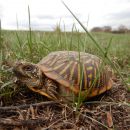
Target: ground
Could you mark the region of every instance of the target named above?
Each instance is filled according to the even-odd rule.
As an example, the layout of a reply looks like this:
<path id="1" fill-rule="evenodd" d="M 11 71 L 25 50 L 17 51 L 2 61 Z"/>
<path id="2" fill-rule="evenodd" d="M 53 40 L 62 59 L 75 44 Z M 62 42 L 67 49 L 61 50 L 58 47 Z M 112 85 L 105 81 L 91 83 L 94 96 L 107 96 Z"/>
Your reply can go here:
<path id="1" fill-rule="evenodd" d="M 7 104 L 7 102 L 5 107 L 4 104 L 5 104 L 4 99 L 0 99 L 1 104 L 0 111 L 0 129 L 3 130 L 7 129 L 18 130 L 33 130 L 31 129 L 38 130 L 92 130 L 130 130 L 130 107 L 128 103 L 127 105 L 128 101 L 130 104 L 130 98 L 129 94 L 124 87 L 120 79 L 113 79 L 114 81 L 113 88 L 109 91 L 99 96 L 89 100 L 89 101 L 84 102 L 84 104 L 76 111 L 74 107 L 70 107 L 69 105 L 62 103 L 51 101 L 34 93 L 27 89 L 25 92 L 25 89 L 24 89 L 12 97 L 12 104 Z"/>

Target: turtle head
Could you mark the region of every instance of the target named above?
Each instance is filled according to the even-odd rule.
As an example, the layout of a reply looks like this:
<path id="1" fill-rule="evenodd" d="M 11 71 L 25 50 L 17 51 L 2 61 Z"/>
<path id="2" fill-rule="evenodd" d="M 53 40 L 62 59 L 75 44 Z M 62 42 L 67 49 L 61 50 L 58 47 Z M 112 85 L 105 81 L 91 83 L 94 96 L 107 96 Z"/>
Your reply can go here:
<path id="1" fill-rule="evenodd" d="M 45 96 L 51 99 L 56 98 L 54 93 L 56 93 L 55 88 L 55 84 L 53 83 L 51 83 L 47 80 L 45 80 L 44 75 L 41 70 L 39 66 L 38 65 L 26 62 L 18 62 L 14 65 L 13 70 L 13 71 L 16 77 L 17 78 L 16 83 L 21 85 L 21 84 L 25 85 L 30 89 L 33 91 Z"/>
<path id="2" fill-rule="evenodd" d="M 18 62 L 14 65 L 13 70 L 13 71 L 15 75 L 17 78 L 17 82 L 20 83 L 21 83 L 29 87 L 40 87 L 42 83 L 42 73 L 38 66 L 35 64 L 30 63 L 26 62 Z"/>

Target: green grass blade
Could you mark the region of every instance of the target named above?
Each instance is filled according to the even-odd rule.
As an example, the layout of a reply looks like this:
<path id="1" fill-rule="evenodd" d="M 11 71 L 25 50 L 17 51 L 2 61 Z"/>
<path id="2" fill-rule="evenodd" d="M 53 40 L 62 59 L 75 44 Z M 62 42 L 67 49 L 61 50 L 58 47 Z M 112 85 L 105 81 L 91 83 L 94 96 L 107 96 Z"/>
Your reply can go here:
<path id="1" fill-rule="evenodd" d="M 29 34 L 28 41 L 28 45 L 30 52 L 30 58 L 33 59 L 32 57 L 33 55 L 32 54 L 33 52 L 32 47 L 33 49 L 32 44 L 32 37 L 31 24 L 30 11 L 30 9 L 28 5 L 28 10 L 29 24 Z"/>

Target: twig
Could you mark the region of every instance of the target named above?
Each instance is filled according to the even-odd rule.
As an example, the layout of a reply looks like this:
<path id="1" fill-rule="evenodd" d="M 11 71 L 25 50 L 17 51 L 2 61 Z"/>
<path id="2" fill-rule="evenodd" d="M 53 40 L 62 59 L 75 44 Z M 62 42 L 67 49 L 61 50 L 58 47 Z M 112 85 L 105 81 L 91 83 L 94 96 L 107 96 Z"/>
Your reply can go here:
<path id="1" fill-rule="evenodd" d="M 111 102 L 99 101 L 93 101 L 91 102 L 86 102 L 83 104 L 102 104 L 115 105 L 119 105 L 128 106 L 130 105 L 126 102 L 122 103 L 124 102 Z"/>
<path id="2" fill-rule="evenodd" d="M 4 125 L 8 126 L 6 125 L 17 126 L 32 126 L 40 124 L 45 124 L 46 122 L 46 120 L 42 118 L 40 118 L 33 120 L 35 119 L 31 120 L 33 119 L 25 120 L 20 120 L 14 121 L 16 120 L 10 119 L 0 118 L 0 125 Z"/>
<path id="3" fill-rule="evenodd" d="M 12 110 L 23 109 L 31 107 L 29 106 L 37 107 L 35 106 L 40 106 L 45 105 L 43 106 L 47 105 L 51 105 L 58 104 L 60 103 L 53 101 L 45 101 L 47 102 L 43 102 L 31 104 L 22 105 L 16 106 L 2 107 L 0 107 L 0 111 L 4 110 L 3 111 Z"/>

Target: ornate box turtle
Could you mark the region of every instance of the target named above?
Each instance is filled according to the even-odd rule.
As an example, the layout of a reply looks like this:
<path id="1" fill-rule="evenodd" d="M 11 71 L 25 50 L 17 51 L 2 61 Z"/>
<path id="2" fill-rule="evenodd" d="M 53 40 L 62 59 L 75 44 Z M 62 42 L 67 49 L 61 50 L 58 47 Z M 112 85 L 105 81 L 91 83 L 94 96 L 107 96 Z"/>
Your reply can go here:
<path id="1" fill-rule="evenodd" d="M 108 90 L 112 87 L 112 78 L 111 80 L 112 74 L 110 68 L 106 66 L 101 67 L 102 61 L 101 59 L 94 55 L 82 52 L 68 51 L 56 51 L 58 52 L 53 52 L 48 55 L 42 59 L 39 63 L 35 64 L 30 63 L 26 62 L 20 62 L 16 63 L 13 69 L 14 72 L 19 82 L 26 85 L 27 87 L 33 91 L 45 96 L 53 100 L 59 100 L 59 99 L 72 101 L 74 97 L 78 97 L 79 93 L 85 98 L 88 98 L 96 96 Z"/>

